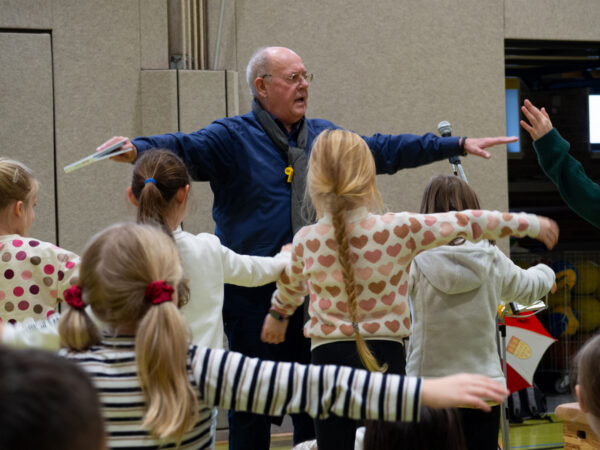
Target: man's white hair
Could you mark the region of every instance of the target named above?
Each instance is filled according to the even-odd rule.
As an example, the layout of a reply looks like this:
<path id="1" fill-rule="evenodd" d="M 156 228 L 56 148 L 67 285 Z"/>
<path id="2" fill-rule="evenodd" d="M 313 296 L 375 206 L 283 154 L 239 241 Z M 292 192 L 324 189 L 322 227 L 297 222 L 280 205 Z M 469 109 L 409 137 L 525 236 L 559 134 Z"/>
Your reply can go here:
<path id="1" fill-rule="evenodd" d="M 268 70 L 269 62 L 270 64 L 269 49 L 272 47 L 261 47 L 255 51 L 250 59 L 246 69 L 246 80 L 248 84 L 252 98 L 257 98 L 257 93 L 254 85 L 254 81 L 256 78 L 266 74 Z"/>

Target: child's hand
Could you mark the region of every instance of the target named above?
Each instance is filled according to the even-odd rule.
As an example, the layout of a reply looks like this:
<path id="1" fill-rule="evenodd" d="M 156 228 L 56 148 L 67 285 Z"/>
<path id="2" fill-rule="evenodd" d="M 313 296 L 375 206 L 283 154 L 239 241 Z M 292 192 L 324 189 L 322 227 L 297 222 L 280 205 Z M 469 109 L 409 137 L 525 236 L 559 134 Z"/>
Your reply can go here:
<path id="1" fill-rule="evenodd" d="M 537 216 L 539 222 L 540 228 L 539 234 L 536 239 L 544 243 L 548 249 L 552 249 L 556 244 L 558 240 L 559 232 L 559 228 L 556 222 L 553 220 L 543 216 Z"/>
<path id="2" fill-rule="evenodd" d="M 509 393 L 501 384 L 483 375 L 469 374 L 464 373 L 438 378 L 424 379 L 422 386 L 422 391 L 421 400 L 423 405 L 435 408 L 443 408 L 463 406 L 471 406 L 489 412 L 491 409 L 485 400 L 490 400 L 501 404 Z"/>
<path id="3" fill-rule="evenodd" d="M 292 249 L 292 244 L 290 243 L 287 244 L 282 246 L 280 252 L 282 252 L 291 253 Z"/>
<path id="4" fill-rule="evenodd" d="M 551 286 L 550 293 L 552 294 L 556 293 L 557 289 L 557 285 L 556 282 L 554 282 L 552 288 Z"/>
<path id="5" fill-rule="evenodd" d="M 115 136 L 105 142 L 99 146 L 96 150 L 97 152 L 101 151 L 110 146 L 126 138 L 126 142 L 124 143 L 122 148 L 125 149 L 129 148 L 131 150 L 129 152 L 123 153 L 116 156 L 110 157 L 111 160 L 119 162 L 128 162 L 126 163 L 134 162 L 137 158 L 137 149 L 133 143 L 131 142 L 129 138 L 121 136 Z"/>
<path id="6" fill-rule="evenodd" d="M 529 124 L 523 120 L 520 121 L 521 126 L 530 134 L 531 138 L 535 141 L 539 139 L 552 130 L 553 127 L 545 108 L 539 109 L 533 105 L 530 101 L 526 99 L 521 109 L 526 118 L 529 120 L 530 124 Z"/>
<path id="7" fill-rule="evenodd" d="M 285 334 L 288 324 L 289 320 L 279 321 L 273 317 L 269 314 L 267 314 L 264 322 L 262 331 L 261 336 L 261 340 L 266 343 L 277 344 L 285 341 Z"/>

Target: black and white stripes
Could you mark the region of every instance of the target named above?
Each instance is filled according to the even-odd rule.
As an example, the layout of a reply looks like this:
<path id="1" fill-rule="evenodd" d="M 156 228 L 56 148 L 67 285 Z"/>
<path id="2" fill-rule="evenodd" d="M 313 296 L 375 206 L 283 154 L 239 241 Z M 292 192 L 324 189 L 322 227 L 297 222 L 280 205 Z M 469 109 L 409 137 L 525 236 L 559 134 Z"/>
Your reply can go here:
<path id="1" fill-rule="evenodd" d="M 308 366 L 295 363 L 264 361 L 237 353 L 191 346 L 188 356 L 188 370 L 190 382 L 199 390 L 200 410 L 198 421 L 193 429 L 185 434 L 180 449 L 209 448 L 213 437 L 210 433 L 212 406 L 278 416 L 290 413 L 307 412 L 313 417 L 325 418 L 335 414 L 356 419 L 378 419 L 412 421 L 418 420 L 420 404 L 420 379 L 390 375 L 339 366 Z M 173 443 L 157 441 L 141 426 L 145 412 L 145 402 L 136 371 L 133 337 L 105 337 L 101 345 L 83 353 L 65 352 L 61 353 L 76 362 L 92 377 L 100 396 L 109 435 L 110 448 L 170 448 Z"/>

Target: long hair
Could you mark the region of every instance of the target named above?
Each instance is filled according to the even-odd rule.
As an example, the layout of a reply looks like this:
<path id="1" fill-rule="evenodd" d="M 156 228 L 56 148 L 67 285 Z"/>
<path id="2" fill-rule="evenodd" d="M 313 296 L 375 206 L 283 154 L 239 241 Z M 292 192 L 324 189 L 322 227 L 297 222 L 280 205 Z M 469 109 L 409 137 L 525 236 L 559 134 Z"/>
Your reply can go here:
<path id="1" fill-rule="evenodd" d="M 371 421 L 367 422 L 364 440 L 364 450 L 374 450 L 400 448 L 404 450 L 466 450 L 466 445 L 463 430 L 461 417 L 456 409 L 435 409 L 427 407 L 421 407 L 421 419 L 418 423 Z"/>
<path id="2" fill-rule="evenodd" d="M 476 193 L 471 186 L 457 176 L 445 175 L 438 175 L 431 178 L 424 191 L 421 202 L 420 213 L 425 214 L 440 213 L 452 211 L 460 211 L 470 209 L 476 210 L 481 209 L 478 197 Z M 453 240 L 449 245 L 462 245 L 466 240 L 460 237 Z M 490 244 L 495 245 L 495 241 L 489 240 Z"/>
<path id="3" fill-rule="evenodd" d="M 317 137 L 311 152 L 307 177 L 307 190 L 319 216 L 326 212 L 331 213 L 338 255 L 338 259 L 341 265 L 350 316 L 353 323 L 358 354 L 364 366 L 370 371 L 383 371 L 387 368 L 380 366 L 360 333 L 358 325 L 359 320 L 357 312 L 357 288 L 350 250 L 345 211 L 361 206 L 365 206 L 370 209 L 381 208 L 381 196 L 376 184 L 376 170 L 372 155 L 365 141 L 355 133 L 343 130 L 326 130 Z"/>
<path id="4" fill-rule="evenodd" d="M 143 424 L 158 439 L 170 438 L 181 439 L 184 433 L 194 425 L 197 414 L 197 398 L 190 384 L 186 368 L 188 345 L 188 336 L 176 302 L 168 302 L 152 305 L 146 297 L 146 289 L 152 281 L 163 280 L 174 288 L 178 302 L 188 301 L 183 286 L 183 272 L 177 250 L 172 239 L 154 226 L 128 223 L 114 225 L 95 236 L 84 251 L 81 261 L 79 280 L 84 304 L 88 304 L 99 319 L 115 328 L 121 325 L 137 325 L 135 345 L 136 361 L 141 387 L 146 399 L 147 408 Z M 81 315 L 86 315 L 85 310 L 70 309 L 61 321 L 60 333 L 63 343 L 73 350 L 85 350 L 77 342 L 91 342 L 98 333 L 92 323 L 85 331 L 76 322 L 81 322 Z"/>
<path id="5" fill-rule="evenodd" d="M 600 335 L 597 335 L 587 341 L 583 347 L 579 351 L 575 359 L 576 376 L 575 378 L 580 387 L 580 394 L 585 405 L 591 414 L 600 419 L 600 377 L 597 376 L 600 371 Z"/>
<path id="6" fill-rule="evenodd" d="M 185 165 L 177 155 L 167 150 L 153 150 L 143 153 L 137 160 L 133 172 L 131 186 L 132 192 L 138 203 L 137 216 L 138 223 L 158 224 L 171 236 L 171 231 L 167 224 L 169 214 L 172 207 L 172 201 L 178 190 L 191 183 L 191 179 Z"/>
<path id="7" fill-rule="evenodd" d="M 0 211 L 15 201 L 22 201 L 27 204 L 34 192 L 37 192 L 38 184 L 32 170 L 20 162 L 6 157 L 0 157 Z"/>

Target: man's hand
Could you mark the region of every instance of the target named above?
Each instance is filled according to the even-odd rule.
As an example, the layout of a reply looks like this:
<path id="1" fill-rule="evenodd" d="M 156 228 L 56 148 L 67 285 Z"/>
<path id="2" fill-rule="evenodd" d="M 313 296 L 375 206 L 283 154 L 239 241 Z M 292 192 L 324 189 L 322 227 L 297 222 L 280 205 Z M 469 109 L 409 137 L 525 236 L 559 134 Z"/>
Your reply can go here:
<path id="1" fill-rule="evenodd" d="M 485 150 L 487 148 L 498 145 L 502 145 L 515 142 L 519 139 L 513 136 L 511 137 L 497 137 L 475 138 L 465 138 L 464 149 L 467 154 L 479 156 L 488 159 L 491 157 L 490 153 Z"/>
<path id="2" fill-rule="evenodd" d="M 119 141 L 126 139 L 126 141 L 122 148 L 127 150 L 127 148 L 131 149 L 129 152 L 123 153 L 109 159 L 119 162 L 124 162 L 129 163 L 134 162 L 137 158 L 137 149 L 132 143 L 129 138 L 120 136 L 115 136 L 105 142 L 96 149 L 97 152 L 102 150 Z"/>
<path id="3" fill-rule="evenodd" d="M 546 108 L 539 109 L 533 105 L 530 101 L 526 99 L 521 109 L 526 118 L 529 120 L 530 124 L 523 120 L 520 121 L 520 125 L 528 132 L 534 141 L 539 139 L 552 130 L 553 127 L 548 114 L 545 109 Z"/>

